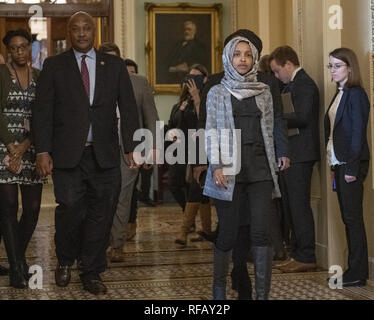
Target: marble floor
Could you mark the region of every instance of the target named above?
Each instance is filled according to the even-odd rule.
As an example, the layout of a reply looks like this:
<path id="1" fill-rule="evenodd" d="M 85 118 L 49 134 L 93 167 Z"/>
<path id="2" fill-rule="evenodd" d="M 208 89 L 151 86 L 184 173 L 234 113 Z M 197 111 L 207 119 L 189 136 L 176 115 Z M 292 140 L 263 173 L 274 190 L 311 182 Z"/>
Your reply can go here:
<path id="1" fill-rule="evenodd" d="M 76 269 L 73 269 L 71 284 L 66 288 L 58 288 L 54 282 L 54 271 L 56 264 L 53 239 L 54 231 L 54 202 L 51 186 L 47 184 L 43 197 L 43 205 L 38 225 L 28 250 L 27 257 L 30 265 L 39 265 L 43 271 L 43 289 L 31 290 L 19 290 L 8 287 L 8 277 L 0 277 L 0 300 L 93 300 L 97 299 L 110 300 L 210 300 L 212 283 L 212 245 L 207 242 L 189 242 L 185 248 L 175 244 L 174 240 L 182 220 L 182 213 L 177 207 L 164 205 L 153 208 L 140 208 L 138 218 L 138 225 L 137 234 L 134 240 L 127 243 L 125 247 L 125 261 L 121 263 L 110 263 L 107 271 L 102 277 L 109 290 L 106 296 L 97 297 L 83 291 Z M 360 288 L 354 288 L 339 290 L 331 290 L 326 281 L 328 274 L 323 270 L 311 273 L 283 274 L 280 270 L 274 269 L 272 281 L 271 300 L 374 300 L 374 287 L 370 285 Z M 231 288 L 230 277 L 228 277 L 228 299 L 236 299 L 237 295 Z M 0 246 L 0 264 L 7 265 L 6 255 L 3 246 Z M 249 271 L 253 279 L 253 265 L 248 264 Z M 199 220 L 196 226 L 200 226 Z"/>

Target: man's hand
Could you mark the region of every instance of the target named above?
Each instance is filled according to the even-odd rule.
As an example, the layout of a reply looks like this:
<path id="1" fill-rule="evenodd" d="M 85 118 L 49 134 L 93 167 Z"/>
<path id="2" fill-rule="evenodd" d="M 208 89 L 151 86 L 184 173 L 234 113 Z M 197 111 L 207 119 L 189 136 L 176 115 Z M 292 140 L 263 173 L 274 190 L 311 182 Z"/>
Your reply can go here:
<path id="1" fill-rule="evenodd" d="M 345 180 L 348 184 L 353 182 L 357 181 L 357 177 L 346 175 L 345 176 Z"/>
<path id="2" fill-rule="evenodd" d="M 49 153 L 41 153 L 43 154 L 38 154 L 36 158 L 36 169 L 39 176 L 43 178 L 49 176 L 47 175 L 51 175 L 53 170 L 53 161 Z"/>
<path id="3" fill-rule="evenodd" d="M 278 159 L 278 166 L 281 171 L 287 170 L 290 166 L 290 159 L 286 157 L 282 157 Z"/>
<path id="4" fill-rule="evenodd" d="M 193 169 L 193 177 L 199 184 L 200 177 L 203 172 L 207 170 L 208 170 L 208 166 L 199 166 L 194 168 Z"/>
<path id="5" fill-rule="evenodd" d="M 189 68 L 187 64 L 188 63 L 183 63 L 176 66 L 173 66 L 169 68 L 169 72 L 174 73 L 180 72 L 187 73 Z"/>
<path id="6" fill-rule="evenodd" d="M 130 168 L 133 169 L 139 169 L 144 163 L 144 159 L 142 159 L 141 154 L 142 153 L 137 152 L 133 152 L 128 155 L 130 164 Z"/>

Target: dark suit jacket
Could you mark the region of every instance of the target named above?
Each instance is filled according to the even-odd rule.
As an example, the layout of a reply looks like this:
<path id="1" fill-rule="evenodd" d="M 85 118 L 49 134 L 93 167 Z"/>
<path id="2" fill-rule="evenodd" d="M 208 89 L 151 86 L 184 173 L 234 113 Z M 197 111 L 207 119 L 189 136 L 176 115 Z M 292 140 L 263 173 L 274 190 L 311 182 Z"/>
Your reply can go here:
<path id="1" fill-rule="evenodd" d="M 274 119 L 274 137 L 276 153 L 277 158 L 289 156 L 288 143 L 288 137 L 287 135 L 286 124 L 282 116 L 282 105 L 279 86 L 279 82 L 274 75 L 260 72 L 258 74 L 258 81 L 267 84 L 270 88 L 272 95 L 273 99 Z M 199 114 L 198 129 L 205 129 L 206 117 L 206 104 L 207 96 L 211 88 L 216 85 L 220 83 L 224 76 L 224 72 L 212 75 L 209 80 L 205 85 L 201 97 L 200 110 Z"/>
<path id="2" fill-rule="evenodd" d="M 139 128 L 138 112 L 130 79 L 124 62 L 121 58 L 97 52 L 96 79 L 94 101 L 90 107 L 89 99 L 85 91 L 75 56 L 72 49 L 61 54 L 46 60 L 38 81 L 36 101 L 33 108 L 33 124 L 36 153 L 50 152 L 54 162 L 54 167 L 63 169 L 76 167 L 79 163 L 83 153 L 87 139 L 90 124 L 92 124 L 93 134 L 93 147 L 99 165 L 103 168 L 112 168 L 120 165 L 120 159 L 116 110 L 117 102 L 120 110 L 121 118 L 122 139 L 126 152 L 132 152 L 136 145 L 133 139 L 133 132 Z"/>
<path id="3" fill-rule="evenodd" d="M 367 139 L 367 126 L 369 118 L 370 104 L 367 94 L 363 88 L 358 86 L 344 89 L 344 93 L 340 102 L 333 131 L 334 152 L 338 161 L 346 163 L 346 174 L 352 176 L 359 176 L 360 161 L 370 160 L 370 154 Z M 327 145 L 331 130 L 331 125 L 328 113 L 336 97 L 336 94 L 329 108 L 325 118 L 325 142 L 327 147 Z"/>
<path id="4" fill-rule="evenodd" d="M 289 146 L 291 163 L 297 163 L 319 161 L 320 157 L 319 120 L 319 107 L 320 103 L 319 98 L 319 91 L 317 86 L 313 80 L 312 80 L 302 68 L 296 75 L 293 81 L 288 84 L 283 91 L 284 93 L 291 92 L 292 100 L 295 109 L 295 113 L 284 114 L 284 118 L 287 120 L 288 128 L 298 128 L 300 133 L 301 134 L 289 137 Z"/>

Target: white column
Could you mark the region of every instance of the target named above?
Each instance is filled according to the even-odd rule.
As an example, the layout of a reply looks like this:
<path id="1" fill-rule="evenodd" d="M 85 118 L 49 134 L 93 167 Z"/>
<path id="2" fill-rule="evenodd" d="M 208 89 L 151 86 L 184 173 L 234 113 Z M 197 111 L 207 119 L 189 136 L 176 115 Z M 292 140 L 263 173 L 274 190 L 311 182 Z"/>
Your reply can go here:
<path id="1" fill-rule="evenodd" d="M 114 34 L 115 42 L 120 48 L 122 53 L 122 56 L 127 58 L 134 59 L 136 58 L 136 54 L 135 29 L 135 0 L 115 0 L 114 3 L 114 12 L 115 30 Z"/>
<path id="2" fill-rule="evenodd" d="M 270 52 L 270 4 L 270 0 L 260 0 L 258 6 L 259 4 L 259 35 L 263 42 L 263 52 Z"/>

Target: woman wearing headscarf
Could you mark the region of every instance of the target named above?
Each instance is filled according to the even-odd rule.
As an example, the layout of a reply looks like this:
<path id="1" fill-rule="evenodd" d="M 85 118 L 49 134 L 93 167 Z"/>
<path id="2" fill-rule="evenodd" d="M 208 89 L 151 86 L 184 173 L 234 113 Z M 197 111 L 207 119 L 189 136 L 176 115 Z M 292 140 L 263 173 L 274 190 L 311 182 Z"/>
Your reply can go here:
<path id="1" fill-rule="evenodd" d="M 31 48 L 32 36 L 25 30 L 21 29 L 14 31 L 9 31 L 4 38 L 3 42 L 11 56 L 11 63 L 0 66 L 0 219 L 1 231 L 7 254 L 10 268 L 9 276 L 10 280 L 10 286 L 17 288 L 26 288 L 28 284 L 28 266 L 26 262 L 25 253 L 37 223 L 40 209 L 42 189 L 42 181 L 35 171 L 35 151 L 32 141 L 31 126 L 31 108 L 35 99 L 36 83 L 39 72 L 28 65 L 31 60 Z M 18 191 L 20 187 L 22 198 L 22 215 L 20 221 L 17 220 L 18 206 Z"/>
<path id="2" fill-rule="evenodd" d="M 251 283 L 246 267 L 247 252 L 251 249 L 255 270 L 255 284 L 256 300 L 267 300 L 270 290 L 273 252 L 269 232 L 269 217 L 273 197 L 281 197 L 276 174 L 278 170 L 276 161 L 273 136 L 274 120 L 272 97 L 269 87 L 257 80 L 259 61 L 259 49 L 254 45 L 257 41 L 237 36 L 226 45 L 223 55 L 223 63 L 225 75 L 221 83 L 210 90 L 207 101 L 206 143 L 207 155 L 210 163 L 204 191 L 204 195 L 214 198 L 218 216 L 219 228 L 214 250 L 213 296 L 214 300 L 226 300 L 226 279 L 229 267 L 230 253 L 236 242 L 238 234 L 243 235 L 242 230 L 248 230 L 247 249 L 241 250 L 243 268 L 246 272 L 247 282 Z"/>
<path id="3" fill-rule="evenodd" d="M 343 275 L 343 287 L 364 286 L 369 275 L 367 240 L 363 216 L 363 185 L 368 172 L 370 155 L 367 139 L 367 127 L 369 119 L 370 103 L 367 94 L 363 88 L 358 60 L 356 54 L 349 48 L 339 48 L 330 53 L 330 61 L 328 67 L 331 73 L 332 79 L 337 85 L 338 89 L 336 94 L 331 103 L 325 118 L 325 135 L 327 150 L 327 155 L 338 197 L 342 218 L 346 228 L 346 234 L 348 245 L 348 268 Z"/>

